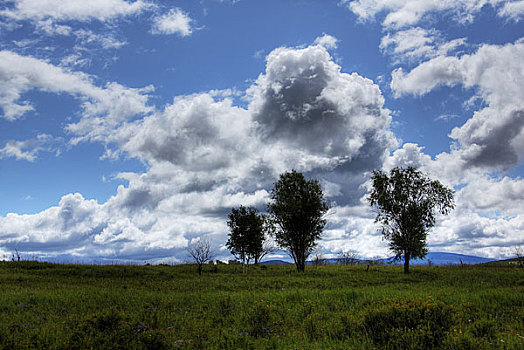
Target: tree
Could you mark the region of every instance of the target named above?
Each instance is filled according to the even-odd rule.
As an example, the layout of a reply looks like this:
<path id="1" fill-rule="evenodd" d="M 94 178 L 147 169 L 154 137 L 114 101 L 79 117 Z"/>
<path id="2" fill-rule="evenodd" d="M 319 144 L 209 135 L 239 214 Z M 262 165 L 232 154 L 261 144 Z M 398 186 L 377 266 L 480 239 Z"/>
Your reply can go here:
<path id="1" fill-rule="evenodd" d="M 229 219 L 227 223 L 230 229 L 229 237 L 226 246 L 235 257 L 242 261 L 243 267 L 245 273 L 247 266 L 252 258 L 257 263 L 264 253 L 264 243 L 265 239 L 264 230 L 264 226 L 265 216 L 258 214 L 257 209 L 253 207 L 247 207 L 241 206 L 237 209 L 233 208 L 228 216 Z"/>
<path id="2" fill-rule="evenodd" d="M 263 222 L 263 227 L 264 239 L 262 245 L 262 250 L 256 251 L 253 257 L 254 259 L 254 263 L 257 264 L 261 262 L 262 258 L 269 254 L 273 253 L 276 249 L 274 243 L 270 237 L 274 237 L 275 225 L 271 218 L 268 215 L 262 214 L 261 215 Z"/>
<path id="3" fill-rule="evenodd" d="M 515 246 L 513 249 L 513 251 L 516 257 L 516 261 L 517 261 L 519 267 L 524 267 L 524 247 L 522 246 Z"/>
<path id="4" fill-rule="evenodd" d="M 346 266 L 351 265 L 355 265 L 358 263 L 359 259 L 359 255 L 357 252 L 347 251 L 342 251 L 339 255 L 339 261 L 341 264 Z"/>
<path id="5" fill-rule="evenodd" d="M 390 242 L 390 248 L 395 254 L 395 260 L 399 260 L 404 256 L 404 272 L 409 274 L 409 263 L 411 258 L 422 258 L 427 254 L 426 241 L 428 230 L 435 225 L 435 212 L 446 215 L 454 208 L 453 191 L 445 187 L 438 181 L 433 181 L 419 171 L 412 167 L 404 168 L 397 167 L 392 169 L 389 176 L 381 171 L 374 171 L 372 177 L 372 189 L 369 199 L 371 206 L 377 207 L 379 211 L 375 221 L 381 223 L 383 236 Z"/>
<path id="6" fill-rule="evenodd" d="M 272 253 L 275 252 L 276 248 L 272 241 L 270 241 L 270 234 L 271 230 L 264 229 L 265 234 L 265 238 L 262 246 L 262 250 L 258 252 L 258 254 L 254 256 L 254 263 L 257 264 L 261 262 L 262 258 L 263 258 L 267 255 Z M 267 216 L 264 216 L 265 219 L 267 219 Z"/>
<path id="7" fill-rule="evenodd" d="M 275 184 L 270 195 L 271 201 L 268 205 L 268 210 L 272 220 L 275 224 L 274 236 L 277 244 L 282 248 L 288 250 L 295 263 L 298 272 L 304 272 L 306 259 L 315 248 L 326 223 L 324 216 L 328 209 L 321 187 L 317 179 L 306 180 L 302 173 L 294 171 L 281 174 L 279 179 Z"/>
<path id="8" fill-rule="evenodd" d="M 312 261 L 313 265 L 316 267 L 324 265 L 325 261 L 324 257 L 321 252 L 318 252 L 314 254 Z"/>
<path id="9" fill-rule="evenodd" d="M 207 238 L 202 237 L 195 243 L 191 244 L 186 248 L 189 254 L 197 265 L 198 269 L 198 274 L 201 275 L 202 273 L 203 265 L 208 262 L 213 260 L 214 254 L 212 250 L 211 251 L 211 246 L 210 242 Z"/>

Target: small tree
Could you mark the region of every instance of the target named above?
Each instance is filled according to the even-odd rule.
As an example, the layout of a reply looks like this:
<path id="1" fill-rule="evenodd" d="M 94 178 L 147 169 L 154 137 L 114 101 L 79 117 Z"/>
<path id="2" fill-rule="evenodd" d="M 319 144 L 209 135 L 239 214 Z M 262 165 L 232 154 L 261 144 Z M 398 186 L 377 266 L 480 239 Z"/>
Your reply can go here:
<path id="1" fill-rule="evenodd" d="M 359 257 L 358 253 L 349 251 L 344 251 L 339 254 L 339 261 L 341 264 L 346 266 L 351 265 L 355 265 L 359 262 Z"/>
<path id="2" fill-rule="evenodd" d="M 257 263 L 264 254 L 264 243 L 265 239 L 264 230 L 264 226 L 265 216 L 257 214 L 257 209 L 253 207 L 248 207 L 240 206 L 238 209 L 232 208 L 231 212 L 228 217 L 229 219 L 227 223 L 230 229 L 229 238 L 226 244 L 227 247 L 234 256 L 242 262 L 243 266 L 243 271 L 247 272 L 247 266 L 252 258 Z"/>
<path id="3" fill-rule="evenodd" d="M 445 215 L 454 208 L 453 191 L 445 187 L 438 181 L 431 180 L 413 167 L 403 168 L 398 167 L 391 170 L 390 176 L 381 171 L 374 171 L 372 177 L 372 189 L 369 199 L 371 206 L 377 207 L 379 211 L 375 221 L 381 223 L 383 236 L 390 242 L 390 249 L 396 254 L 394 259 L 399 260 L 404 256 L 404 272 L 409 274 L 409 263 L 411 258 L 422 258 L 427 254 L 426 241 L 428 230 L 435 225 L 435 211 Z"/>
<path id="4" fill-rule="evenodd" d="M 202 274 L 203 265 L 208 262 L 213 260 L 214 256 L 209 239 L 203 237 L 199 237 L 201 238 L 195 243 L 191 244 L 187 247 L 187 251 L 193 260 L 197 265 L 199 275 L 203 275 Z"/>
<path id="5" fill-rule="evenodd" d="M 312 262 L 315 267 L 321 266 L 324 265 L 325 260 L 324 257 L 321 252 L 316 252 L 318 253 L 314 254 Z"/>
<path id="6" fill-rule="evenodd" d="M 18 249 L 16 247 L 15 249 L 16 257 L 15 259 L 15 254 L 12 254 L 12 261 L 16 261 L 19 262 L 21 261 L 21 255 Z"/>
<path id="7" fill-rule="evenodd" d="M 321 187 L 317 179 L 306 180 L 302 174 L 294 171 L 281 174 L 271 193 L 271 201 L 268 205 L 268 210 L 272 220 L 276 224 L 274 235 L 277 244 L 282 248 L 288 250 L 295 263 L 298 272 L 304 272 L 306 259 L 316 247 L 319 238 L 326 223 L 324 216 L 328 209 Z"/>

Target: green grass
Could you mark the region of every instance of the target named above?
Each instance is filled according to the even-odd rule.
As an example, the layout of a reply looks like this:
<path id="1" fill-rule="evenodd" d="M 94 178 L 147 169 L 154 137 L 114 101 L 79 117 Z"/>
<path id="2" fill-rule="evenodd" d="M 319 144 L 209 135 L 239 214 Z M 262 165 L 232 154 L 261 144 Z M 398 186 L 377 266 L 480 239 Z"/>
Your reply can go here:
<path id="1" fill-rule="evenodd" d="M 321 266 L 317 268 L 309 266 L 304 274 L 297 274 L 292 266 L 251 267 L 248 274 L 241 274 L 241 266 L 227 265 L 206 266 L 203 275 L 199 277 L 194 266 L 110 266 L 60 265 L 25 261 L 0 263 L 0 347 L 7 349 L 95 349 L 102 348 L 125 349 L 393 349 L 524 349 L 524 269 L 495 267 L 414 267 L 411 275 L 403 275 L 402 267 L 374 266 L 366 273 L 366 267 Z"/>

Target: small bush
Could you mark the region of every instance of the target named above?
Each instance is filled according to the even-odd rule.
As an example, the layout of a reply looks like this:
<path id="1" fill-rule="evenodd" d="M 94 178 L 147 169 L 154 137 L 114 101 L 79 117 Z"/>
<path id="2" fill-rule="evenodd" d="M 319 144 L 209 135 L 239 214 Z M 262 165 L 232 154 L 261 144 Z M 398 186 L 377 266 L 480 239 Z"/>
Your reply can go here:
<path id="1" fill-rule="evenodd" d="M 159 331 L 147 331 L 140 334 L 139 339 L 139 346 L 137 343 L 137 348 L 142 348 L 150 350 L 156 350 L 169 349 L 173 347 L 168 344 L 168 341 L 165 335 Z M 179 344 L 186 344 L 184 343 L 176 343 Z"/>
<path id="2" fill-rule="evenodd" d="M 451 307 L 439 302 L 434 302 L 430 297 L 426 300 L 418 299 L 413 299 L 388 301 L 385 305 L 366 313 L 364 319 L 363 323 L 367 333 L 377 345 L 386 345 L 390 349 L 432 349 L 440 346 L 444 337 L 451 327 L 452 323 L 452 316 Z"/>
<path id="3" fill-rule="evenodd" d="M 496 328 L 495 324 L 491 321 L 485 319 L 477 321 L 473 324 L 472 329 L 472 333 L 475 337 L 479 338 L 483 338 L 484 337 L 490 339 L 494 338 L 496 334 Z"/>
<path id="4" fill-rule="evenodd" d="M 248 334 L 254 337 L 268 337 L 272 335 L 274 331 L 273 323 L 271 317 L 271 312 L 272 306 L 271 302 L 268 297 L 267 299 L 263 299 L 259 301 L 254 303 L 250 309 L 247 315 L 247 319 L 245 323 L 248 325 Z"/>

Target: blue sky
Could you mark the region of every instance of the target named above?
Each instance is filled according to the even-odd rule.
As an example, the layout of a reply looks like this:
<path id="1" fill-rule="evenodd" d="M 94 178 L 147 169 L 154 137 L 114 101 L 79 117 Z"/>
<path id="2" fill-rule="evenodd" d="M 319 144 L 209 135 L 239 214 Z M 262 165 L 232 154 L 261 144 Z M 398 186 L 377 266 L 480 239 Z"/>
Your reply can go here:
<path id="1" fill-rule="evenodd" d="M 8 258 L 16 248 L 28 256 L 44 259 L 163 261 L 186 261 L 185 247 L 202 236 L 210 237 L 220 258 L 228 259 L 226 215 L 232 206 L 253 205 L 263 210 L 273 183 L 283 171 L 296 169 L 320 180 L 333 207 L 318 251 L 330 257 L 351 249 L 364 256 L 387 256 L 389 252 L 373 220 L 375 214 L 365 201 L 370 171 L 412 165 L 456 190 L 457 209 L 449 216 L 440 219 L 428 238 L 429 249 L 501 258 L 512 254 L 513 247 L 524 244 L 522 233 L 524 226 L 524 78 L 524 1 L 480 0 L 444 1 L 433 0 L 271 1 L 17 0 L 0 3 L 0 247 L 0 257 Z"/>

